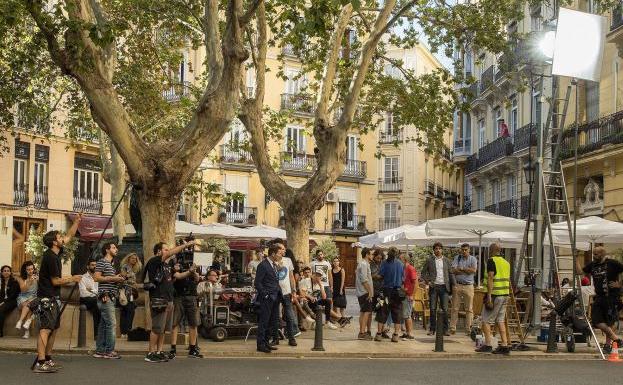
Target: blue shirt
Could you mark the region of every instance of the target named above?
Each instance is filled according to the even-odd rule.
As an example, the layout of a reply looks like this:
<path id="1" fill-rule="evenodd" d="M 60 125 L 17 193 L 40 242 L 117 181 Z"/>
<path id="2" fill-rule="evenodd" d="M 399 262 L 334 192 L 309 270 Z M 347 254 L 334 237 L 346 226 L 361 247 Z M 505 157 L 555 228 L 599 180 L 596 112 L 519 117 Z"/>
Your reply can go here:
<path id="1" fill-rule="evenodd" d="M 471 255 L 467 257 L 461 255 L 457 255 L 454 259 L 451 266 L 454 270 L 455 268 L 464 269 L 477 269 L 477 258 Z M 455 273 L 456 283 L 464 285 L 474 285 L 474 274 Z"/>
<path id="2" fill-rule="evenodd" d="M 381 267 L 379 273 L 383 278 L 383 287 L 388 288 L 397 288 L 402 287 L 404 272 L 404 266 L 399 260 L 395 259 L 391 262 L 386 261 L 388 260 L 382 262 Z"/>

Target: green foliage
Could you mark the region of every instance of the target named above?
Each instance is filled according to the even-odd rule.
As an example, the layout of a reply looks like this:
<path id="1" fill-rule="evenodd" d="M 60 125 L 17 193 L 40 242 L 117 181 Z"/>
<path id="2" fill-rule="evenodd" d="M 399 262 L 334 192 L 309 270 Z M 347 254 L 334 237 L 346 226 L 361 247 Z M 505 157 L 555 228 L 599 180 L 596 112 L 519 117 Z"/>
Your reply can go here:
<path id="1" fill-rule="evenodd" d="M 203 243 L 202 243 L 201 247 L 202 251 L 213 252 L 215 257 L 219 257 L 228 258 L 230 255 L 230 251 L 229 244 L 227 240 L 222 238 L 212 238 Z"/>
<path id="2" fill-rule="evenodd" d="M 25 243 L 25 252 L 31 256 L 34 263 L 38 266 L 40 266 L 41 259 L 44 253 L 48 249 L 43 242 L 43 232 L 34 230 L 30 230 L 27 241 Z M 62 254 L 61 255 L 61 259 L 64 264 L 73 260 L 78 247 L 79 241 L 75 236 L 70 241 L 64 245 Z"/>
<path id="3" fill-rule="evenodd" d="M 321 241 L 317 246 L 312 249 L 311 254 L 312 258 L 314 257 L 317 250 L 323 251 L 326 260 L 332 261 L 335 258 L 339 256 L 339 251 L 335 242 L 329 239 L 324 239 L 326 240 Z"/>
<path id="4" fill-rule="evenodd" d="M 423 267 L 425 262 L 429 257 L 433 255 L 433 248 L 430 246 L 421 247 L 423 246 L 416 246 L 412 249 L 413 257 L 410 262 L 413 264 L 417 271 L 421 271 Z M 443 250 L 443 255 L 451 260 L 453 260 L 455 256 L 459 254 L 460 248 L 444 247 Z"/>

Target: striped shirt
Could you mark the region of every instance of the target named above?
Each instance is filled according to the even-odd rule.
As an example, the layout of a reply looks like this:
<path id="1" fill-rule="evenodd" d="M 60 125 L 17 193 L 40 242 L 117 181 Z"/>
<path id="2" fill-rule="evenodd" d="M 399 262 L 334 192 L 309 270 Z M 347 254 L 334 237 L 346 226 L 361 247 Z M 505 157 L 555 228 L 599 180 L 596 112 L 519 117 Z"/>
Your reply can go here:
<path id="1" fill-rule="evenodd" d="M 105 259 L 106 258 L 102 258 L 96 263 L 95 273 L 100 272 L 103 277 L 115 276 L 116 274 L 115 270 L 112 264 Z M 98 295 L 106 292 L 110 294 L 111 293 L 115 296 L 117 295 L 118 289 L 117 283 L 111 282 L 98 282 Z"/>

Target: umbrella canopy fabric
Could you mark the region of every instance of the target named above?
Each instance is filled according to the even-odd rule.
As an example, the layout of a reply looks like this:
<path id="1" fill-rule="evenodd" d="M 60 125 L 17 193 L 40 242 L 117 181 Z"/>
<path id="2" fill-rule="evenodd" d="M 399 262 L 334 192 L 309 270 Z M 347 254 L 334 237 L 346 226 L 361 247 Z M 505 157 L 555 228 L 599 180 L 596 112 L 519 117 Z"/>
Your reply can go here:
<path id="1" fill-rule="evenodd" d="M 386 230 L 365 236 L 359 238 L 359 244 L 364 247 L 378 246 L 389 247 L 396 247 L 401 248 L 407 246 L 428 246 L 432 245 L 436 242 L 440 242 L 444 244 L 458 244 L 469 241 L 478 240 L 478 237 L 473 234 L 465 233 L 461 233 L 456 236 L 431 236 L 426 233 L 426 223 L 419 225 L 405 225 L 392 229 Z"/>
<path id="2" fill-rule="evenodd" d="M 408 224 L 391 229 L 383 230 L 375 233 L 360 237 L 358 242 L 364 247 L 370 247 L 383 245 L 385 243 L 394 241 L 399 234 L 417 227 L 419 226 Z"/>
<path id="3" fill-rule="evenodd" d="M 426 226 L 426 231 L 428 235 L 446 236 L 456 236 L 458 231 L 464 231 L 478 235 L 482 235 L 496 231 L 502 231 L 523 234 L 526 223 L 524 220 L 497 215 L 483 211 L 478 211 L 472 213 L 427 221 Z"/>
<path id="4" fill-rule="evenodd" d="M 588 242 L 593 243 L 597 242 L 602 243 L 623 243 L 623 223 L 612 221 L 595 216 L 591 216 L 582 218 L 576 220 L 577 242 Z M 565 221 L 552 225 L 552 229 L 567 232 L 567 225 Z"/>
<path id="5" fill-rule="evenodd" d="M 241 237 L 244 235 L 243 230 L 236 227 L 218 223 L 214 223 L 206 225 L 198 225 L 183 221 L 175 221 L 175 228 L 176 236 L 181 236 L 188 235 L 191 233 L 195 236 L 203 236 L 222 237 L 226 238 L 231 237 Z M 126 224 L 126 234 L 135 234 L 136 232 L 134 228 L 131 224 Z M 113 229 L 109 227 L 104 234 L 104 238 L 109 238 L 113 236 Z M 86 237 L 97 239 L 99 238 L 100 232 L 94 232 L 86 235 Z"/>
<path id="6" fill-rule="evenodd" d="M 275 238 L 286 239 L 286 230 L 261 224 L 259 225 L 247 228 L 241 230 L 245 235 L 242 237 L 249 239 L 273 239 Z"/>
<path id="7" fill-rule="evenodd" d="M 233 238 L 244 238 L 246 235 L 245 230 L 237 227 L 221 223 L 209 223 L 211 224 L 201 225 L 202 231 L 203 232 L 193 233 L 210 237 Z"/>

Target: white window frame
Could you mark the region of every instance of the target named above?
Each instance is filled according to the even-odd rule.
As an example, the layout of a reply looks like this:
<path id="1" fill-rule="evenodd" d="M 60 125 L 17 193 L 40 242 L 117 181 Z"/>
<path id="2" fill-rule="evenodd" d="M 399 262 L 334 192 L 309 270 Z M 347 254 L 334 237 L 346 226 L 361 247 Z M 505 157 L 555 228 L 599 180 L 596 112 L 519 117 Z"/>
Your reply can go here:
<path id="1" fill-rule="evenodd" d="M 540 96 L 541 95 L 540 90 L 535 90 L 533 94 L 532 93 L 533 103 L 532 122 L 536 125 L 538 126 L 542 121 L 542 104 Z"/>
<path id="2" fill-rule="evenodd" d="M 347 138 L 347 160 L 358 160 L 358 144 L 359 138 L 355 135 L 348 135 Z"/>
<path id="3" fill-rule="evenodd" d="M 478 149 L 480 149 L 485 146 L 486 128 L 485 119 L 480 119 L 478 122 L 479 133 L 478 140 Z"/>
<path id="4" fill-rule="evenodd" d="M 74 196 L 80 198 L 91 199 L 98 200 L 102 190 L 102 177 L 101 172 L 97 171 L 74 168 Z"/>
<path id="5" fill-rule="evenodd" d="M 495 132 L 496 138 L 500 136 L 500 132 L 501 128 L 500 122 L 502 115 L 502 110 L 501 106 L 497 106 L 493 108 L 492 113 L 493 121 L 493 125 Z"/>
<path id="6" fill-rule="evenodd" d="M 515 132 L 518 128 L 518 120 L 519 116 L 518 111 L 518 103 L 517 98 L 515 95 L 511 97 L 510 108 L 509 112 L 508 127 L 510 136 L 514 137 Z"/>
<path id="7" fill-rule="evenodd" d="M 41 162 L 35 162 L 34 173 L 34 193 L 42 193 L 44 188 L 48 186 L 48 167 L 47 163 Z"/>
<path id="8" fill-rule="evenodd" d="M 286 68 L 285 72 L 287 79 L 285 82 L 285 89 L 284 91 L 286 94 L 297 95 L 301 93 L 303 88 L 307 85 L 307 80 L 305 75 L 300 76 L 302 70 L 295 68 Z"/>
<path id="9" fill-rule="evenodd" d="M 492 204 L 497 204 L 500 202 L 501 188 L 501 184 L 499 179 L 495 179 L 491 181 L 491 200 Z"/>
<path id="10" fill-rule="evenodd" d="M 385 202 L 384 205 L 384 216 L 385 220 L 391 219 L 395 219 L 394 220 L 398 218 L 398 202 L 396 201 L 392 201 L 390 202 Z"/>
<path id="11" fill-rule="evenodd" d="M 384 157 L 384 164 L 383 175 L 385 183 L 398 183 L 399 176 L 400 172 L 399 171 L 400 162 L 398 156 L 392 157 Z"/>
<path id="12" fill-rule="evenodd" d="M 507 183 L 507 187 L 506 191 L 508 200 L 515 200 L 517 197 L 517 179 L 515 174 L 509 174 L 506 181 Z"/>
<path id="13" fill-rule="evenodd" d="M 13 177 L 14 187 L 19 185 L 24 187 L 28 184 L 29 176 L 29 161 L 25 159 L 16 158 L 14 161 L 14 179 Z"/>
<path id="14" fill-rule="evenodd" d="M 297 154 L 306 154 L 306 135 L 303 127 L 297 126 L 292 126 L 290 125 L 285 128 L 286 131 L 284 137 L 284 151 L 288 152 L 292 152 L 293 149 L 295 149 Z M 294 142 L 296 146 L 292 146 L 292 142 Z"/>

